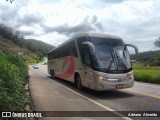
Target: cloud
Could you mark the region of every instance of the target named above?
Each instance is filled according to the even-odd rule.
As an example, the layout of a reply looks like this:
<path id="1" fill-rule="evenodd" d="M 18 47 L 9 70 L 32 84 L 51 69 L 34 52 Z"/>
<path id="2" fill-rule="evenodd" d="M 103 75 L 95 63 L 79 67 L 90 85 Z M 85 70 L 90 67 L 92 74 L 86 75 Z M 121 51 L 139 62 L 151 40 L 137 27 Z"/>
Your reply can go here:
<path id="1" fill-rule="evenodd" d="M 123 2 L 125 0 L 101 0 L 98 2 L 107 3 L 118 4 Z"/>
<path id="2" fill-rule="evenodd" d="M 65 41 L 69 39 L 69 37 L 66 37 L 68 36 L 61 34 L 56 33 L 58 32 L 50 32 L 50 33 L 38 35 L 30 35 L 25 38 L 29 38 L 28 39 L 30 38 L 39 40 L 44 41 L 49 44 L 56 46 L 57 46 Z"/>
<path id="3" fill-rule="evenodd" d="M 102 23 L 98 21 L 98 17 L 96 16 L 92 16 L 91 18 L 88 16 L 86 16 L 80 23 L 74 26 L 70 26 L 70 25 L 66 23 L 62 25 L 54 27 L 51 27 L 43 25 L 42 24 L 43 29 L 44 27 L 45 33 L 53 32 L 57 32 L 59 34 L 64 34 L 68 36 L 79 33 L 84 32 L 85 32 L 101 31 L 101 32 L 103 31 L 103 27 Z"/>
<path id="4" fill-rule="evenodd" d="M 143 1 L 133 0 L 135 1 L 127 0 L 84 0 L 86 1 L 78 0 L 26 0 L 24 1 L 20 0 L 16 0 L 11 4 L 4 0 L 0 2 L 0 22 L 16 30 L 21 31 L 25 38 L 31 38 L 38 39 L 56 46 L 62 42 L 66 40 L 73 35 L 82 32 L 96 32 L 117 35 L 124 39 L 125 42 L 137 45 L 141 50 L 147 50 L 155 49 L 153 44 L 154 40 L 160 36 L 160 21 L 160 6 L 159 8 L 160 0 L 151 0 Z M 145 45 L 145 48 L 142 47 Z"/>
<path id="5" fill-rule="evenodd" d="M 76 6 L 80 8 L 88 8 L 93 9 L 97 8 L 100 9 L 107 7 L 105 6 L 110 6 L 114 4 L 119 4 L 123 2 L 125 0 L 85 0 L 85 2 L 83 1 L 82 0 L 77 2 L 77 0 L 76 1 Z"/>
<path id="6" fill-rule="evenodd" d="M 0 22 L 4 24 L 6 24 L 11 27 L 14 27 L 17 23 L 17 21 L 16 23 L 17 19 L 19 8 L 8 6 L 4 5 L 6 4 L 1 4 L 0 2 L 0 14 L 1 18 L 0 16 Z M 10 4 L 9 2 L 8 4 Z"/>
<path id="7" fill-rule="evenodd" d="M 36 25 L 30 26 L 23 25 L 22 27 L 22 25 L 18 28 L 16 29 L 19 31 L 21 31 L 24 36 L 36 36 L 41 35 L 46 33 L 43 32 L 43 28 L 40 27 L 39 24 L 34 24 Z"/>
<path id="8" fill-rule="evenodd" d="M 43 17 L 38 14 L 28 13 L 25 14 L 21 17 L 19 17 L 19 22 L 23 24 L 24 25 L 28 26 L 32 26 L 33 25 L 34 26 L 36 24 L 41 24 L 43 21 Z"/>

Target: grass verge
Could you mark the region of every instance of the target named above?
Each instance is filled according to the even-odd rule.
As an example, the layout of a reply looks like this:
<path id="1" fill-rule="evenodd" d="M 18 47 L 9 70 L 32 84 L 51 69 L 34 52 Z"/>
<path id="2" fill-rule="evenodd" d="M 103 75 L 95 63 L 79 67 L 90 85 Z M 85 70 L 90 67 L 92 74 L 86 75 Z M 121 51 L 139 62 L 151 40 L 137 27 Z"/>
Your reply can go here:
<path id="1" fill-rule="evenodd" d="M 24 87 L 27 82 L 28 72 L 28 67 L 26 63 L 24 61 L 20 56 L 14 55 L 13 54 L 0 51 L 0 111 L 14 111 L 23 110 L 26 102 L 27 102 L 27 94 L 26 96 Z"/>
<path id="2" fill-rule="evenodd" d="M 160 67 L 145 66 L 142 64 L 137 64 L 133 65 L 134 76 L 136 81 L 138 81 L 150 83 L 160 84 Z"/>

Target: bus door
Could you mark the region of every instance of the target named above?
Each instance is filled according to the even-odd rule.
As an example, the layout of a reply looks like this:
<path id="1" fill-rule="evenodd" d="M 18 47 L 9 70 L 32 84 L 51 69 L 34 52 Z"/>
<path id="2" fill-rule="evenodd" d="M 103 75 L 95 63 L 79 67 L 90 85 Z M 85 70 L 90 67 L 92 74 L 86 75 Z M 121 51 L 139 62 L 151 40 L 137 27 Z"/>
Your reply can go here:
<path id="1" fill-rule="evenodd" d="M 83 66 L 79 72 L 80 72 L 83 86 L 85 86 L 91 88 L 93 87 L 93 83 L 94 83 L 92 76 L 93 76 L 92 69 L 91 56 L 90 51 L 88 46 L 81 43 L 88 41 L 88 38 L 86 37 L 81 37 L 77 39 L 79 49 L 80 53 L 80 54 L 82 61 Z"/>
<path id="2" fill-rule="evenodd" d="M 92 71 L 92 67 L 91 56 L 90 51 L 88 47 L 89 46 L 84 46 L 83 52 L 83 56 L 84 70 L 84 76 L 85 86 L 89 88 L 93 88 L 95 82 L 94 81 L 94 77 L 92 76 L 94 76 Z"/>

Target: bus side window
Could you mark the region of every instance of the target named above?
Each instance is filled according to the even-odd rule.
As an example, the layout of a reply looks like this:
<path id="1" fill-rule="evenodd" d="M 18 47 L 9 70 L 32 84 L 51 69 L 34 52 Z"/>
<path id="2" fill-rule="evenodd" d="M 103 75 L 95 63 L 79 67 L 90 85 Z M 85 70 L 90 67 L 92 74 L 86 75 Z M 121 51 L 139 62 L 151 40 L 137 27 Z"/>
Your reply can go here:
<path id="1" fill-rule="evenodd" d="M 89 49 L 86 47 L 84 47 L 84 52 L 83 56 L 84 54 L 83 58 L 84 64 L 88 66 L 89 67 L 91 67 L 91 62 Z"/>
<path id="2" fill-rule="evenodd" d="M 81 37 L 77 38 L 77 41 L 80 54 L 81 57 L 84 64 L 83 54 L 85 53 L 83 53 L 84 51 L 84 46 L 82 46 L 82 42 L 88 41 L 87 40 L 87 38 L 85 37 Z"/>

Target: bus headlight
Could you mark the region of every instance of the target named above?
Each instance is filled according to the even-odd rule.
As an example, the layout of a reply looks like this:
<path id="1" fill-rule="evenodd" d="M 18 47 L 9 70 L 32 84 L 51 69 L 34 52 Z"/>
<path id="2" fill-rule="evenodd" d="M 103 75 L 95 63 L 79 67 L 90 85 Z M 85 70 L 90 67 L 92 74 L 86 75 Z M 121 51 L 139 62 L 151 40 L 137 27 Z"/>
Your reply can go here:
<path id="1" fill-rule="evenodd" d="M 99 73 L 96 75 L 99 80 L 104 80 L 108 79 L 106 74 L 104 73 Z"/>
<path id="2" fill-rule="evenodd" d="M 133 74 L 131 73 L 127 73 L 126 78 L 127 79 L 129 80 L 133 78 Z"/>
<path id="3" fill-rule="evenodd" d="M 99 79 L 101 80 L 105 79 L 101 76 L 99 76 Z"/>

